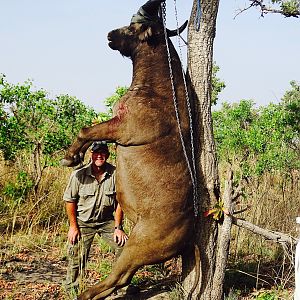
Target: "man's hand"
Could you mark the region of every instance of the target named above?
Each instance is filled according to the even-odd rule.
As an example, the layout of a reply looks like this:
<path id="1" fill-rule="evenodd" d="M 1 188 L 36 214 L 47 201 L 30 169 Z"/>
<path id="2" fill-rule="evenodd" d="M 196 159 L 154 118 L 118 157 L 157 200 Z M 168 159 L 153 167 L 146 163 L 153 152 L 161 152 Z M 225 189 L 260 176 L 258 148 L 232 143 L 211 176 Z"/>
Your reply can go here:
<path id="1" fill-rule="evenodd" d="M 80 231 L 77 222 L 77 203 L 75 202 L 66 202 L 66 210 L 70 225 L 68 235 L 68 240 L 73 246 L 80 238 Z"/>
<path id="2" fill-rule="evenodd" d="M 128 238 L 128 237 L 122 229 L 122 228 L 123 212 L 119 203 L 118 203 L 116 208 L 115 215 L 115 230 L 113 235 L 114 239 L 114 240 L 118 245 L 119 246 L 123 247 L 125 244 Z"/>
<path id="3" fill-rule="evenodd" d="M 123 230 L 116 228 L 118 229 L 115 229 L 114 233 L 113 237 L 114 235 L 114 240 L 118 245 L 119 246 L 123 247 L 128 239 L 128 237 Z"/>
<path id="4" fill-rule="evenodd" d="M 70 226 L 68 233 L 68 241 L 73 245 L 79 241 L 80 237 L 80 231 L 78 227 L 79 226 Z"/>

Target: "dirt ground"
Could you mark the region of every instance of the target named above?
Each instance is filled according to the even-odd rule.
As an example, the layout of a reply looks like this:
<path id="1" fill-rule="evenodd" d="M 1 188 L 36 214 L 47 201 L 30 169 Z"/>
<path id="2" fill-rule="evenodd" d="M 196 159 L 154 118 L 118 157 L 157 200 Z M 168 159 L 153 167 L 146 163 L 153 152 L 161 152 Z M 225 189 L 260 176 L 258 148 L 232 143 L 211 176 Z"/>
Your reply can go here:
<path id="1" fill-rule="evenodd" d="M 1 254 L 1 256 L 5 258 L 1 260 L 0 271 L 0 299 L 24 299 L 28 300 L 35 299 L 65 299 L 61 287 L 61 283 L 65 273 L 66 265 L 66 261 L 61 261 L 56 259 L 50 254 L 41 252 L 33 253 L 28 250 L 24 250 L 20 253 L 13 255 L 7 255 L 3 249 Z"/>
<path id="2" fill-rule="evenodd" d="M 0 252 L 0 299 L 29 300 L 35 300 L 70 299 L 64 291 L 62 283 L 65 277 L 66 272 L 67 262 L 65 258 L 60 259 L 54 248 L 52 253 L 41 251 L 32 251 L 24 249 L 19 253 L 12 255 L 7 254 L 3 248 Z M 126 289 L 121 290 L 116 294 L 106 299 L 148 299 L 165 300 L 169 298 L 166 292 L 168 288 L 168 283 L 167 282 L 156 282 L 149 285 L 143 289 L 143 288 L 133 294 L 126 293 Z M 88 271 L 88 280 L 87 284 L 91 285 L 97 282 L 99 275 L 94 271 Z"/>
<path id="3" fill-rule="evenodd" d="M 33 250 L 23 249 L 12 254 L 11 249 L 9 250 L 0 247 L 0 300 L 4 299 L 9 300 L 13 299 L 18 300 L 74 300 L 65 293 L 63 286 L 63 282 L 66 274 L 67 262 L 66 258 L 62 256 L 60 249 L 51 248 L 51 250 L 39 249 Z M 165 300 L 174 299 L 174 296 L 170 297 L 170 288 L 174 286 L 179 273 L 178 269 L 178 262 L 172 260 L 169 265 L 164 264 L 164 270 L 169 270 L 169 274 L 155 274 L 146 269 L 140 270 L 138 275 L 143 279 L 138 285 L 138 288 L 129 290 L 124 289 L 120 290 L 115 294 L 107 298 L 109 300 L 119 300 L 123 299 L 132 300 L 146 299 L 157 300 Z M 86 282 L 87 286 L 91 286 L 99 281 L 101 274 L 92 269 L 88 269 Z M 93 248 L 91 254 L 90 261 L 94 262 L 99 260 L 99 252 Z M 292 288 L 288 294 L 286 290 L 285 296 L 280 297 L 277 299 L 292 299 Z M 253 297 L 243 296 L 238 299 L 253 299 Z M 242 273 L 237 276 L 242 280 Z M 244 279 L 249 281 L 248 277 Z"/>

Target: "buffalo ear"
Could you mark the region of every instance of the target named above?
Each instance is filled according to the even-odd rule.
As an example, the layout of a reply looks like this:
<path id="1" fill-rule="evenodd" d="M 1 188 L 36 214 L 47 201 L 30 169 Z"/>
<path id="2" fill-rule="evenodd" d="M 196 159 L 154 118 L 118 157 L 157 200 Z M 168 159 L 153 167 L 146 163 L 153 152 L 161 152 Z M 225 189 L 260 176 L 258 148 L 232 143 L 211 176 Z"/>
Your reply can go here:
<path id="1" fill-rule="evenodd" d="M 143 42 L 145 42 L 149 40 L 149 38 L 151 38 L 153 34 L 153 31 L 151 27 L 149 25 L 146 29 L 139 34 L 139 40 Z"/>

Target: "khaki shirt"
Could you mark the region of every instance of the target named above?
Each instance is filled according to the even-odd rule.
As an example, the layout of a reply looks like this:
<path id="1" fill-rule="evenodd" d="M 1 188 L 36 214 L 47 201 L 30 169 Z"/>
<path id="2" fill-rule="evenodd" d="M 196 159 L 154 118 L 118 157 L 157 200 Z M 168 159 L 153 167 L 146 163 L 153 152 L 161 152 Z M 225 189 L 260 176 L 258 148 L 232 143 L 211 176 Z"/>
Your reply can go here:
<path id="1" fill-rule="evenodd" d="M 114 218 L 113 214 L 116 207 L 115 193 L 115 167 L 108 163 L 106 163 L 106 171 L 104 175 L 104 179 L 99 183 L 92 173 L 92 169 L 90 164 L 72 173 L 68 184 L 64 193 L 63 199 L 68 202 L 77 202 L 77 218 L 79 222 L 79 225 L 85 226 L 95 226 L 103 224 L 104 221 L 113 220 Z"/>

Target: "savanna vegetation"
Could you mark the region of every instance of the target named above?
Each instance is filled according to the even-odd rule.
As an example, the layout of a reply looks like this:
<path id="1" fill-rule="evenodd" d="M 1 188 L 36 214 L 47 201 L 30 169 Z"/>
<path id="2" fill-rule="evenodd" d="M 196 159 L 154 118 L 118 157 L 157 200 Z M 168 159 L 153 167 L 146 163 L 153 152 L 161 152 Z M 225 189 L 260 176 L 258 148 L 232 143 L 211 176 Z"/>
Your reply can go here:
<path id="1" fill-rule="evenodd" d="M 118 88 L 113 96 L 105 100 L 107 112 L 97 113 L 75 97 L 64 94 L 51 99 L 45 90 L 34 88 L 32 82 L 11 85 L 2 74 L 0 81 L 0 227 L 1 234 L 0 247 L 0 299 L 68 299 L 62 286 L 66 264 L 66 237 L 68 226 L 62 199 L 63 190 L 72 170 L 60 167 L 59 162 L 65 150 L 81 127 L 105 120 L 111 116 L 113 103 L 127 91 L 125 87 Z M 261 227 L 295 236 L 295 218 L 298 214 L 300 193 L 300 85 L 293 81 L 289 89 L 279 103 L 260 107 L 255 106 L 255 100 L 242 100 L 235 104 L 224 103 L 220 109 L 213 109 L 214 134 L 216 142 L 220 172 L 220 183 L 225 182 L 227 170 L 232 169 L 234 182 L 242 182 L 242 192 L 235 209 L 240 212 L 239 216 Z M 271 241 L 266 241 L 261 237 L 238 227 L 233 227 L 230 254 L 226 277 L 226 299 L 292 299 L 293 283 L 292 249 L 285 249 Z M 141 288 L 152 286 L 168 291 L 165 299 L 181 299 L 180 274 L 180 257 L 162 265 L 146 267 L 139 271 L 133 279 L 133 283 Z M 82 283 L 82 288 L 106 276 L 111 268 L 113 256 L 109 248 L 98 239 L 88 269 L 86 281 Z M 216 77 L 218 69 L 215 65 L 213 83 L 213 103 L 218 103 L 218 94 L 226 85 Z M 206 216 L 215 218 L 216 222 L 222 222 L 224 211 L 221 203 Z M 126 228 L 130 232 L 130 224 L 126 220 Z"/>

